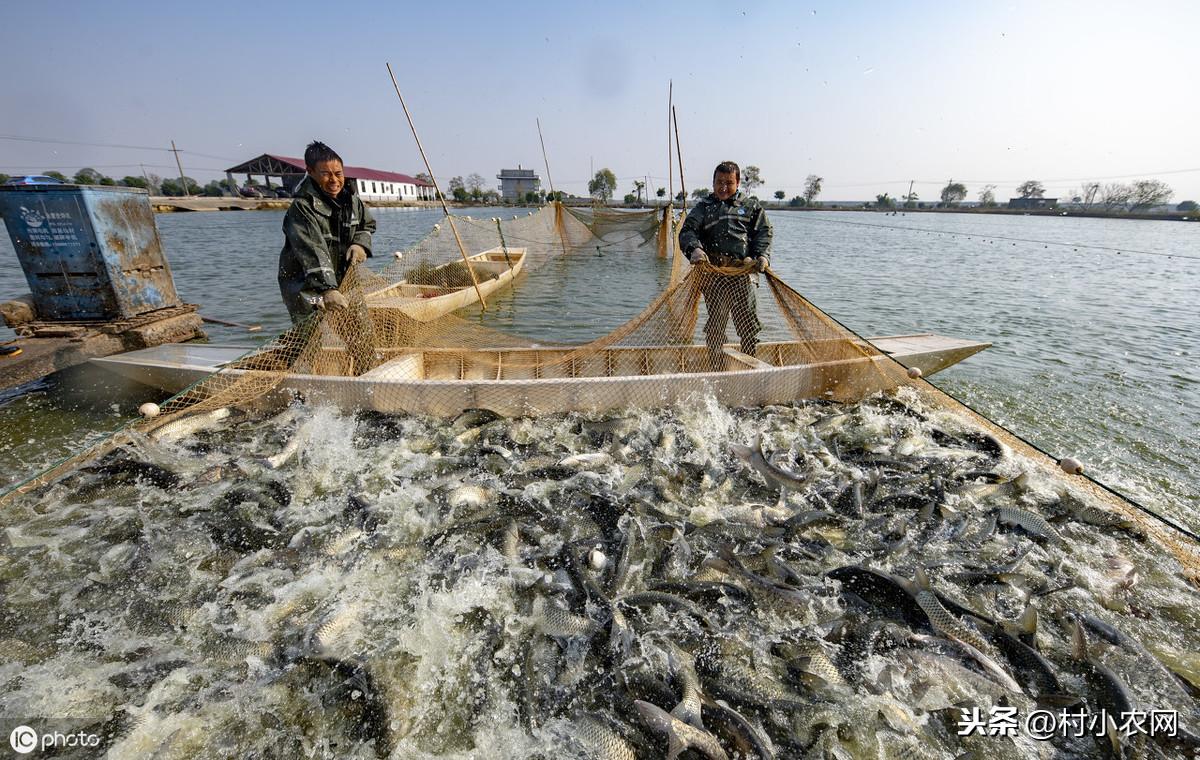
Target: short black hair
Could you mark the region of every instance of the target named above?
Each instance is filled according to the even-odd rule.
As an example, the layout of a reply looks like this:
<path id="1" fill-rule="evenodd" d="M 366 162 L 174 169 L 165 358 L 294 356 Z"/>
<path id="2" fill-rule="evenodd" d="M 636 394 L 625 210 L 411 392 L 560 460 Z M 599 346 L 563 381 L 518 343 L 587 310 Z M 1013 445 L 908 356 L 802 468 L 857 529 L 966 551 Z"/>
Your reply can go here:
<path id="1" fill-rule="evenodd" d="M 713 179 L 714 185 L 716 180 L 716 175 L 720 173 L 731 173 L 735 175 L 740 183 L 740 169 L 737 163 L 730 161 L 723 161 L 714 168 Z"/>
<path id="2" fill-rule="evenodd" d="M 338 154 L 331 148 L 322 142 L 313 140 L 306 148 L 304 155 L 304 160 L 307 169 L 314 169 L 317 163 L 332 160 L 336 160 L 344 164 L 344 162 Z"/>

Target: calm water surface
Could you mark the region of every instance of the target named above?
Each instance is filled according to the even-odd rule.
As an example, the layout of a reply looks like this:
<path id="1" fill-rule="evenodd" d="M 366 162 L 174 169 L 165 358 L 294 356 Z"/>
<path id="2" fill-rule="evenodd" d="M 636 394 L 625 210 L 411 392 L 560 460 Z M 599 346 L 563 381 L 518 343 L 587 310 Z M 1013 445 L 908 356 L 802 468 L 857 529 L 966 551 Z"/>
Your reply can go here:
<path id="1" fill-rule="evenodd" d="M 1200 456 L 1194 447 L 1200 425 L 1200 310 L 1195 295 L 1200 288 L 1200 226 L 1172 222 L 939 214 L 886 215 L 845 212 L 771 212 L 776 231 L 773 266 L 786 281 L 840 321 L 865 336 L 927 331 L 994 342 L 994 347 L 935 377 L 935 384 L 1053 454 L 1083 458 L 1094 476 L 1152 507 L 1200 526 Z M 181 297 L 212 317 L 264 325 L 263 337 L 289 326 L 275 282 L 282 211 L 158 215 L 157 221 Z M 488 305 L 487 323 L 544 340 L 581 341 L 600 335 L 637 313 L 667 281 L 668 268 L 656 260 L 634 261 L 603 254 L 565 266 L 549 265 Z M 129 390 L 86 367 L 0 397 L 0 484 L 19 481 L 123 423 L 147 397 L 146 389 Z M 375 267 L 423 237 L 442 214 L 438 210 L 379 209 Z M 28 292 L 6 234 L 0 242 L 0 299 Z M 250 344 L 266 339 L 231 328 L 207 327 L 213 342 Z M 488 218 L 496 209 L 460 212 Z"/>

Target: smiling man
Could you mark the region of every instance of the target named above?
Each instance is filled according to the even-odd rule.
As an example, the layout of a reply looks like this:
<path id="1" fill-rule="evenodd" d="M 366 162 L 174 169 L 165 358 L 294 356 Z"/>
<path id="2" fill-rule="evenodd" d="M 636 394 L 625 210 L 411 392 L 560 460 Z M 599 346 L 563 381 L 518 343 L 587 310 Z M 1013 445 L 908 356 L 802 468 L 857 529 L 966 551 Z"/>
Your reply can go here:
<path id="1" fill-rule="evenodd" d="M 760 203 L 740 192 L 740 168 L 732 160 L 717 164 L 713 176 L 713 191 L 690 211 L 679 233 L 680 245 L 693 265 L 706 262 L 718 267 L 753 267 L 760 273 L 768 267 L 773 230 Z M 705 331 L 712 369 L 723 368 L 722 349 L 731 312 L 743 353 L 755 356 L 761 324 L 757 317 L 755 300 L 749 273 L 730 275 L 705 271 L 701 276 L 701 288 L 708 312 Z"/>
<path id="2" fill-rule="evenodd" d="M 349 268 L 371 256 L 371 238 L 377 224 L 359 197 L 353 184 L 345 181 L 343 161 L 338 154 L 322 142 L 315 141 L 307 146 L 304 156 L 307 175 L 295 189 L 292 203 L 282 224 L 286 242 L 280 254 L 278 277 L 281 294 L 294 324 L 299 323 L 316 309 L 342 310 L 348 306 L 346 298 L 338 289 Z"/>

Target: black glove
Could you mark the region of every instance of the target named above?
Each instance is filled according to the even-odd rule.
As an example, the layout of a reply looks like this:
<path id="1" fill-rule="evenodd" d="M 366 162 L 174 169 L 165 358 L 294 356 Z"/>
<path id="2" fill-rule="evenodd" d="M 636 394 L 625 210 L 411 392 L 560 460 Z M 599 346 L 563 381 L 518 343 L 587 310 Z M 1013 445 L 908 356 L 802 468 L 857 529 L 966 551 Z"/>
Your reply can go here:
<path id="1" fill-rule="evenodd" d="M 693 264 L 710 261 L 705 251 L 701 247 L 696 246 L 689 255 L 689 261 Z"/>

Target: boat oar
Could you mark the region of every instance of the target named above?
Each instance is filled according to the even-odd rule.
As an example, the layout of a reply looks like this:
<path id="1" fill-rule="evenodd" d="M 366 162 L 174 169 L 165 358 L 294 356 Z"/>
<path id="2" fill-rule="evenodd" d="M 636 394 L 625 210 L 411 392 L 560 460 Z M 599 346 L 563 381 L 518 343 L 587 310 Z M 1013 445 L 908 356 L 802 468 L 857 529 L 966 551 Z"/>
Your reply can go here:
<path id="1" fill-rule="evenodd" d="M 200 315 L 202 322 L 207 323 L 230 327 L 242 328 L 250 332 L 256 332 L 262 329 L 262 325 L 248 325 L 236 322 L 223 320 Z"/>

